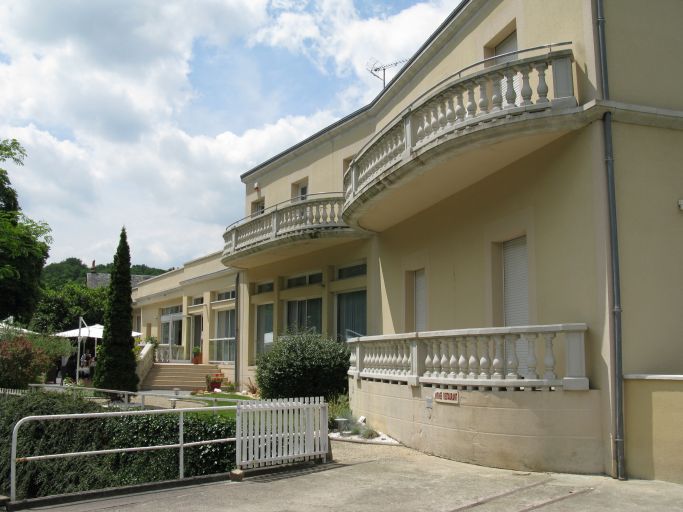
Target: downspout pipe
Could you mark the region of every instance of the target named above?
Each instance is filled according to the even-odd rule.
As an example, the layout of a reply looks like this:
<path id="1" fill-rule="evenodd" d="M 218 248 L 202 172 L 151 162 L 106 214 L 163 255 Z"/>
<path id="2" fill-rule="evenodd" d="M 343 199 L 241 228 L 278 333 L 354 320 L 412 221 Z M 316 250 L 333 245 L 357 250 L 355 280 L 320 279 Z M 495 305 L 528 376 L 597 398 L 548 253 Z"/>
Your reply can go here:
<path id="1" fill-rule="evenodd" d="M 613 451 L 616 468 L 616 478 L 626 480 L 624 436 L 624 412 L 622 350 L 622 316 L 620 282 L 620 275 L 616 197 L 612 127 L 612 113 L 608 111 L 603 117 L 604 156 L 607 182 L 611 271 L 613 334 L 614 369 L 613 373 L 614 405 L 614 447 Z M 597 21 L 598 43 L 602 96 L 605 101 L 610 99 L 609 88 L 605 31 L 605 21 L 603 0 L 597 0 Z"/>

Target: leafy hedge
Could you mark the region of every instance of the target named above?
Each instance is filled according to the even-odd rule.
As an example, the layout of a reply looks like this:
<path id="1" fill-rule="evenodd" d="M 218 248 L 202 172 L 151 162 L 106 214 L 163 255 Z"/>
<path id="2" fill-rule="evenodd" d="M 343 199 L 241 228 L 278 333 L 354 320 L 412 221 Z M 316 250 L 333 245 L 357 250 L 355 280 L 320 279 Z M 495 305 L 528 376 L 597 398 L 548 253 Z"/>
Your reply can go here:
<path id="1" fill-rule="evenodd" d="M 17 465 L 17 495 L 19 499 L 174 479 L 178 477 L 178 448 L 145 452 L 92 456 L 21 463 Z M 178 419 L 175 415 L 133 416 L 118 418 L 66 420 L 26 423 L 19 432 L 18 455 L 22 456 L 161 444 L 178 443 Z M 0 396 L 0 494 L 9 494 L 10 458 L 10 445 L 13 426 L 20 418 L 31 415 L 104 412 L 100 406 L 69 394 L 36 392 L 21 396 Z M 234 442 L 185 448 L 185 477 L 226 472 L 233 468 L 235 459 Z M 184 440 L 188 442 L 235 436 L 234 420 L 217 415 L 195 414 L 186 416 L 184 423 Z"/>
<path id="2" fill-rule="evenodd" d="M 262 398 L 302 397 L 309 396 L 323 396 L 328 399 L 338 395 L 347 393 L 348 387 L 349 350 L 346 344 L 313 332 L 308 331 L 290 333 L 279 338 L 270 351 L 261 355 L 257 362 L 256 379 Z"/>

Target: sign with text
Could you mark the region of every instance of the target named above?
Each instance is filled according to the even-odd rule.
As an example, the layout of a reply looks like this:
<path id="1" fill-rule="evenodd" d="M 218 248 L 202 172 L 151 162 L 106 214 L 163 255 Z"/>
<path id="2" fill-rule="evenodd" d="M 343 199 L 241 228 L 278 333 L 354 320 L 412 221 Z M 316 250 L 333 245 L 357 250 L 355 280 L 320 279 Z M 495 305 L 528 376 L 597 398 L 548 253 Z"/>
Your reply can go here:
<path id="1" fill-rule="evenodd" d="M 459 404 L 459 391 L 455 390 L 435 390 L 433 396 L 434 402 L 454 404 Z"/>

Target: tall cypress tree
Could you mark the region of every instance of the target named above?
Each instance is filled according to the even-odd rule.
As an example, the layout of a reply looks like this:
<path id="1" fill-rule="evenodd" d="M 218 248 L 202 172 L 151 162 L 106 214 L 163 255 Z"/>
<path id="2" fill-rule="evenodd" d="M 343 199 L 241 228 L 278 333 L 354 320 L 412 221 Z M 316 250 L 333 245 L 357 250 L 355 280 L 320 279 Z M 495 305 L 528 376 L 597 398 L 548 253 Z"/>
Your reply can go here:
<path id="1" fill-rule="evenodd" d="M 133 351 L 134 342 L 131 335 L 132 329 L 132 295 L 130 264 L 130 255 L 125 228 L 122 228 L 119 245 L 114 259 L 108 296 L 108 303 L 105 311 L 104 330 L 102 345 L 98 355 L 94 382 L 96 387 L 100 388 L 133 391 L 137 391 L 138 377 L 136 373 L 136 360 Z"/>

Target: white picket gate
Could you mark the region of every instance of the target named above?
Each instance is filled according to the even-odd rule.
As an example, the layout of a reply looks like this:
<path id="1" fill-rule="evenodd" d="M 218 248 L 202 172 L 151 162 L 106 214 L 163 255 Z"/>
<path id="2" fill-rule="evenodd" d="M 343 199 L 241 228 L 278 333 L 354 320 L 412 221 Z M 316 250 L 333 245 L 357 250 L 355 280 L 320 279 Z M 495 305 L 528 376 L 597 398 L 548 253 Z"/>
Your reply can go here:
<path id="1" fill-rule="evenodd" d="M 27 393 L 27 390 L 23 389 L 0 388 L 0 395 L 8 395 L 19 396 L 23 395 Z"/>
<path id="2" fill-rule="evenodd" d="M 322 397 L 301 398 L 249 401 L 240 401 L 237 405 L 236 428 L 236 453 L 237 467 L 243 469 L 254 468 L 319 459 L 325 462 L 328 451 L 328 414 L 327 405 Z"/>

